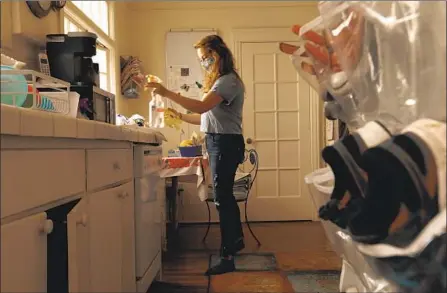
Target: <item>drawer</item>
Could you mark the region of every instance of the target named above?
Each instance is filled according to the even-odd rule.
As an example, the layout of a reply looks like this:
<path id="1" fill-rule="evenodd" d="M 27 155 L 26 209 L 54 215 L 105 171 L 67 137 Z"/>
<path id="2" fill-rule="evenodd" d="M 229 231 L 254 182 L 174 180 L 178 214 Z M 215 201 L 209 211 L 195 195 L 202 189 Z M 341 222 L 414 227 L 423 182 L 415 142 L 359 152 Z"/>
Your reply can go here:
<path id="1" fill-rule="evenodd" d="M 33 208 L 73 195 L 81 193 L 85 191 L 85 150 L 2 150 L 1 155 L 1 214 L 2 218 Z"/>
<path id="2" fill-rule="evenodd" d="M 142 177 L 149 174 L 153 174 L 158 172 L 162 167 L 162 146 L 135 145 L 134 148 L 134 171 L 135 177 Z"/>
<path id="3" fill-rule="evenodd" d="M 110 150 L 87 150 L 87 189 L 92 190 L 98 188 L 124 180 L 131 179 L 133 175 L 132 173 L 133 154 L 131 149 L 112 149 Z"/>

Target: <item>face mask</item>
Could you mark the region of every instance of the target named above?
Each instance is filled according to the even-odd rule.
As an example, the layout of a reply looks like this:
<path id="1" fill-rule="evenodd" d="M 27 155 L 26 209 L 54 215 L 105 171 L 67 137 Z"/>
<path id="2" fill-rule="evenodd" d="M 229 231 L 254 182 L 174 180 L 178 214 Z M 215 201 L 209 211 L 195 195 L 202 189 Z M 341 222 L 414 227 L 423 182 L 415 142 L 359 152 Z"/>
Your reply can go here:
<path id="1" fill-rule="evenodd" d="M 203 60 L 201 60 L 201 64 L 203 68 L 207 71 L 209 71 L 212 65 L 214 64 L 215 60 L 213 57 L 208 57 L 210 58 L 207 58 Z"/>

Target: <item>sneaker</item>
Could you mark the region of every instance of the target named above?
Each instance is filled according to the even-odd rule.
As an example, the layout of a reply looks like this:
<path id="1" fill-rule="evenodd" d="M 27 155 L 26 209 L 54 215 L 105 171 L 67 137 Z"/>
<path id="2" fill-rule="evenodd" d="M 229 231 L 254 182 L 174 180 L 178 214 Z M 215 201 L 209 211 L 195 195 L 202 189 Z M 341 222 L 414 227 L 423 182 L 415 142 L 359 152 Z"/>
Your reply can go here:
<path id="1" fill-rule="evenodd" d="M 225 274 L 225 273 L 234 272 L 235 270 L 235 263 L 234 258 L 230 259 L 227 259 L 221 258 L 220 262 L 216 265 L 208 269 L 205 274 L 207 276 Z"/>

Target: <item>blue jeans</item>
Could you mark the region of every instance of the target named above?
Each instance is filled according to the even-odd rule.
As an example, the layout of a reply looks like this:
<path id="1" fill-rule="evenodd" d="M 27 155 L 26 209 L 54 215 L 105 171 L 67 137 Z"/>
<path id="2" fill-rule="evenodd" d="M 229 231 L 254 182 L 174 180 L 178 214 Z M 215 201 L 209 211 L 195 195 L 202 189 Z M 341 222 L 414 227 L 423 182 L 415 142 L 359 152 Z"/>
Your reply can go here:
<path id="1" fill-rule="evenodd" d="M 221 256 L 234 255 L 240 248 L 241 243 L 243 243 L 243 234 L 239 208 L 233 193 L 233 189 L 235 176 L 238 165 L 243 162 L 245 149 L 244 139 L 242 135 L 224 134 L 206 134 L 206 146 L 209 158 L 210 169 L 213 182 L 213 187 L 214 201 L 219 214 L 221 238 Z"/>

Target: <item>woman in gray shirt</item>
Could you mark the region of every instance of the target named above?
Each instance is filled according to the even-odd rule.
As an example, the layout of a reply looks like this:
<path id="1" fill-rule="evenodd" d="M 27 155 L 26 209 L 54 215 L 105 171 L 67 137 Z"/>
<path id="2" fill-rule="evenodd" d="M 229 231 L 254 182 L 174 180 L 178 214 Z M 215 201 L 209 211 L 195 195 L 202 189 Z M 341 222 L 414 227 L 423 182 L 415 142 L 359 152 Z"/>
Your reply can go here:
<path id="1" fill-rule="evenodd" d="M 206 133 L 205 139 L 213 182 L 214 200 L 219 214 L 221 235 L 221 261 L 205 273 L 209 275 L 215 275 L 235 271 L 234 255 L 245 247 L 244 242 L 239 208 L 233 193 L 234 178 L 238 165 L 243 161 L 245 148 L 244 139 L 242 133 L 242 117 L 244 98 L 244 84 L 235 69 L 233 55 L 222 39 L 216 35 L 210 35 L 199 41 L 195 46 L 201 65 L 206 71 L 204 87 L 204 95 L 201 101 L 184 97 L 167 89 L 158 83 L 150 83 L 146 86 L 154 89 L 155 93 L 159 94 L 177 103 L 195 114 L 177 114 L 183 121 L 201 126 L 201 131 Z"/>

